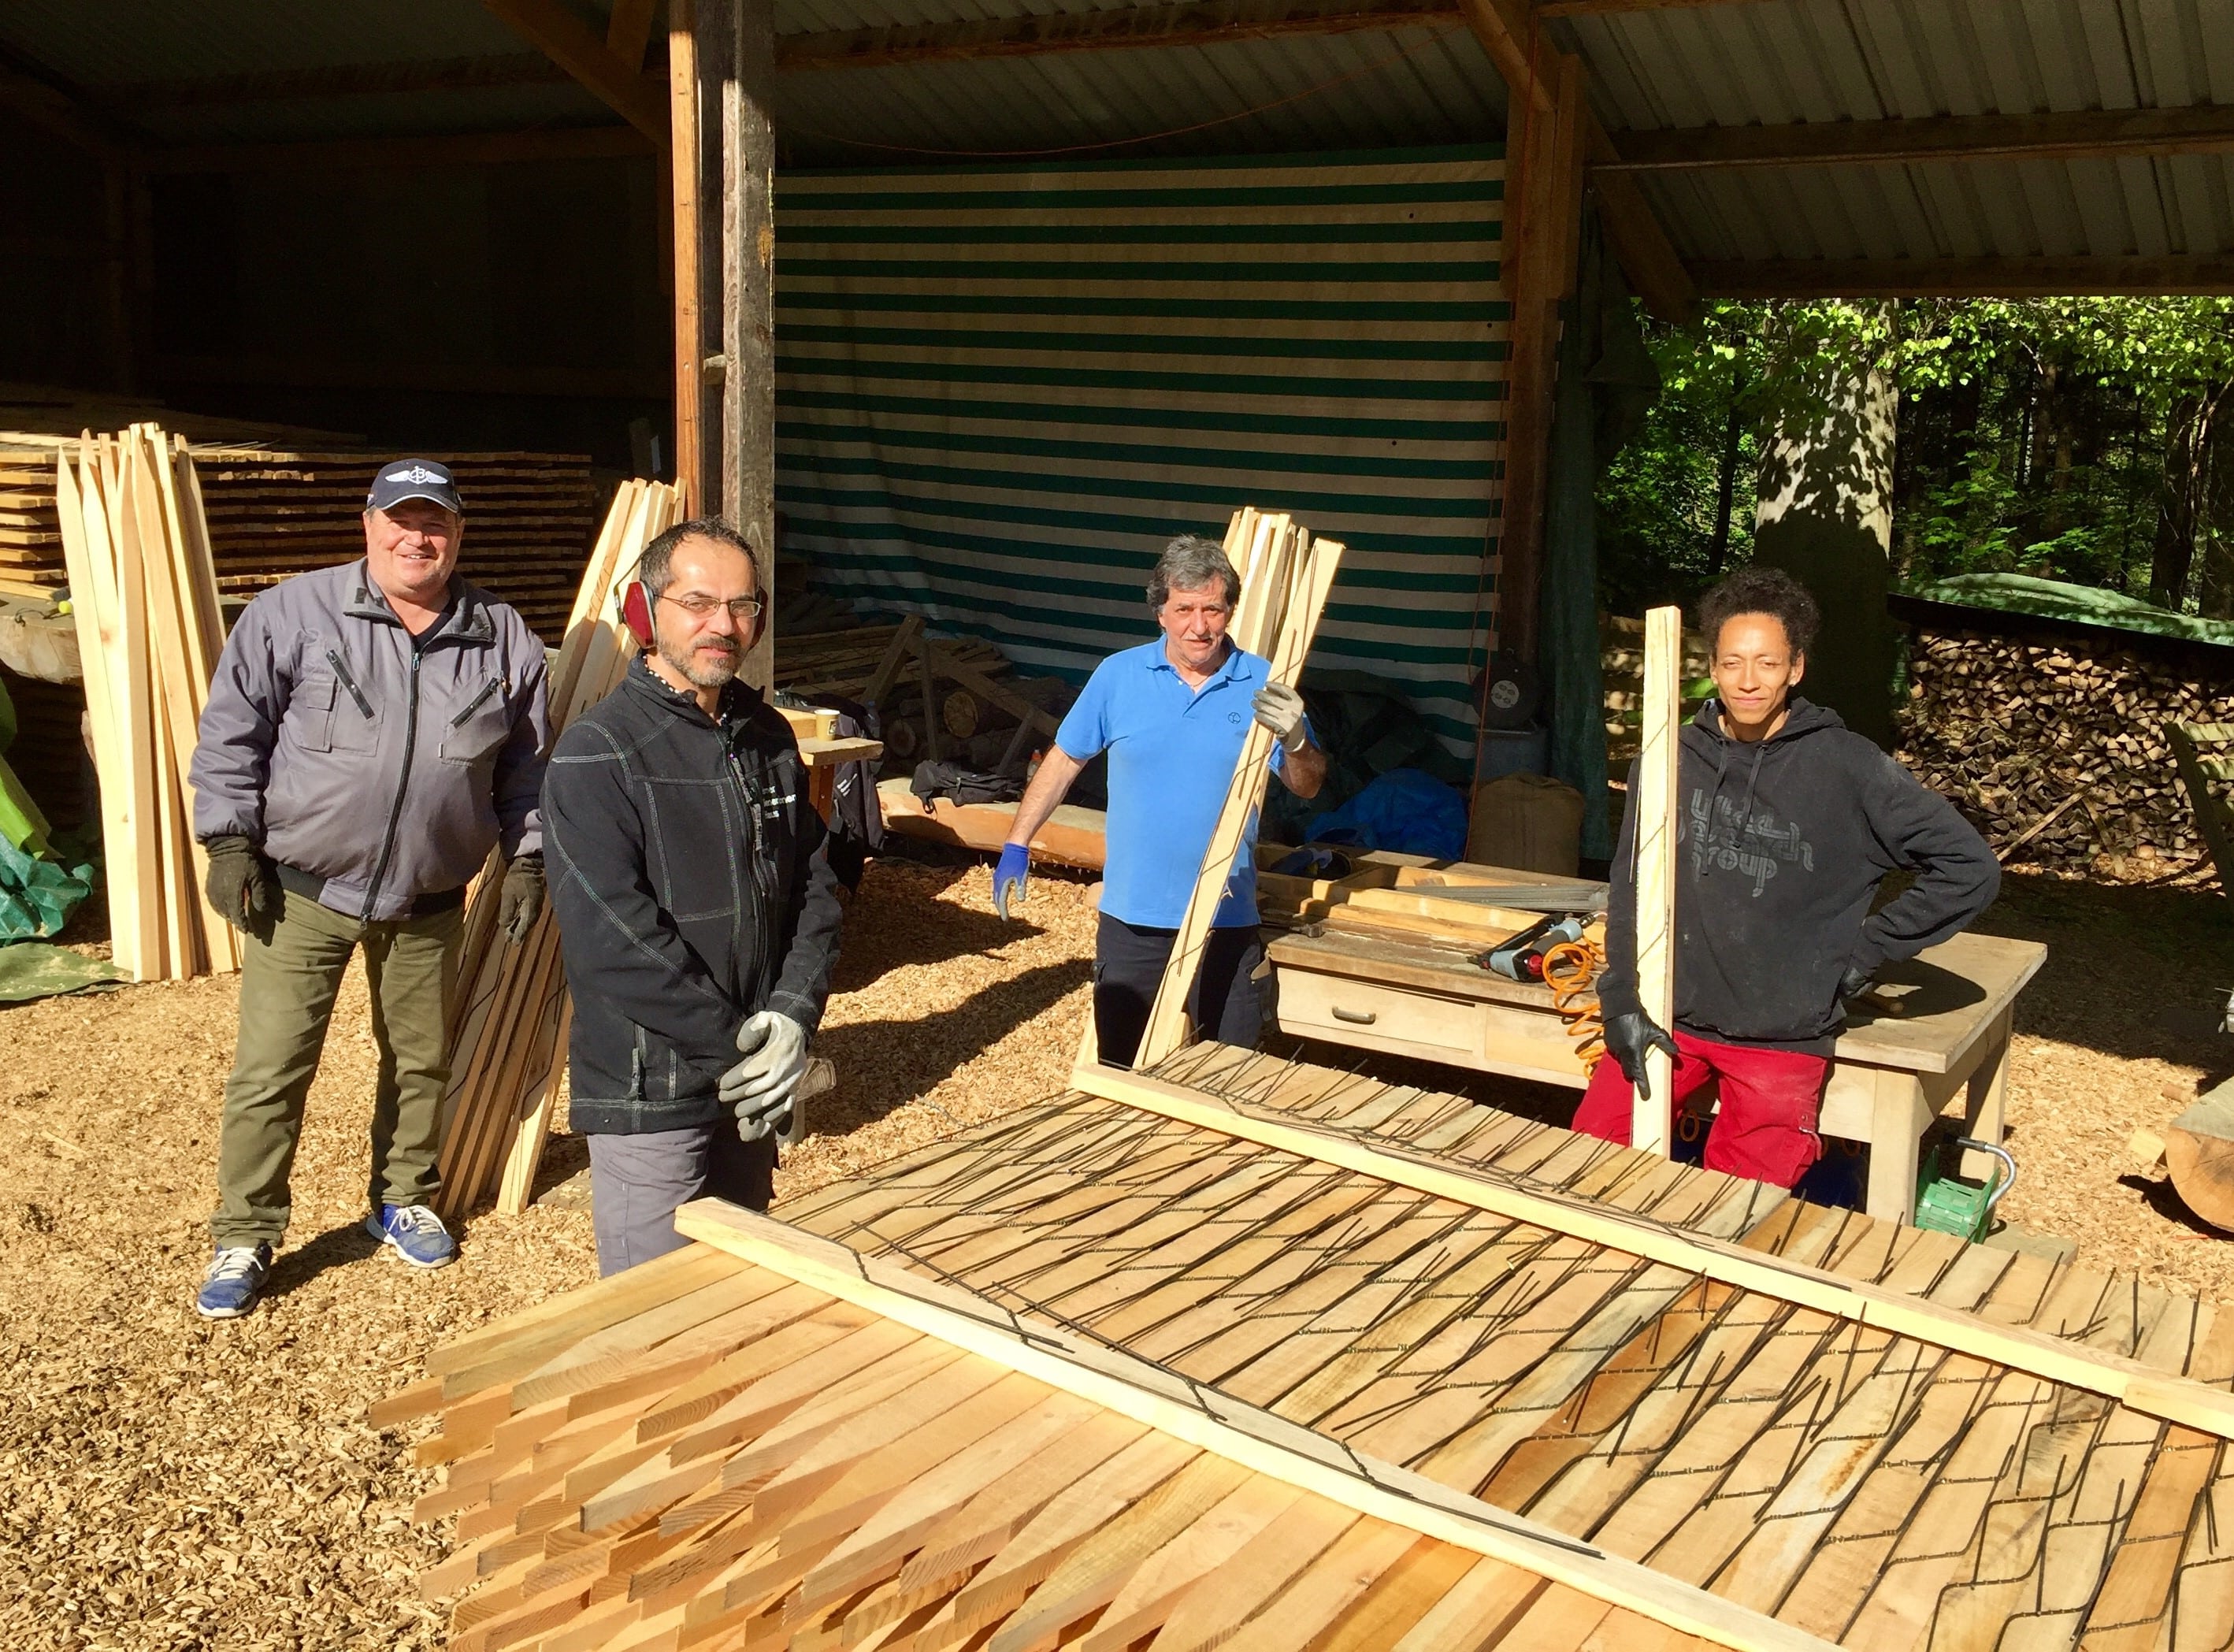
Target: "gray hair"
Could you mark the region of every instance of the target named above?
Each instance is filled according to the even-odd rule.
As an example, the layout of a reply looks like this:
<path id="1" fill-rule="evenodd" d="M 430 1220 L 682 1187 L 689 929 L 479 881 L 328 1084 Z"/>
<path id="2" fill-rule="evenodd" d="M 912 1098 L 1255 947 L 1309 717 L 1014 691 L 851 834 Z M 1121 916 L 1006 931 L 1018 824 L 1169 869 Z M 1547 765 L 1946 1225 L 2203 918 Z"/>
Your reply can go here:
<path id="1" fill-rule="evenodd" d="M 719 518 L 705 517 L 688 519 L 664 531 L 649 543 L 638 564 L 636 576 L 655 597 L 663 593 L 671 579 L 671 558 L 676 549 L 687 539 L 702 537 L 744 554 L 753 570 L 754 591 L 764 591 L 759 555 L 754 546 L 732 525 Z"/>
<path id="2" fill-rule="evenodd" d="M 1183 535 L 1170 542 L 1157 562 L 1146 591 L 1151 611 L 1159 613 L 1173 589 L 1194 590 L 1209 584 L 1214 579 L 1223 578 L 1229 606 L 1238 607 L 1241 593 L 1241 579 L 1218 542 L 1197 535 Z"/>

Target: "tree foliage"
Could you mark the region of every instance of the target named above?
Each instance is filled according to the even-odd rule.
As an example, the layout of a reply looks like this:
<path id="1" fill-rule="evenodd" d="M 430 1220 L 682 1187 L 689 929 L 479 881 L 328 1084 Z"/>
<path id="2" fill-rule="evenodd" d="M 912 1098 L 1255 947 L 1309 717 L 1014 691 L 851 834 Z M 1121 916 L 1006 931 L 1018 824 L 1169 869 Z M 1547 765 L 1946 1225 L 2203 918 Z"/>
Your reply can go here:
<path id="1" fill-rule="evenodd" d="M 1710 304 L 1692 324 L 1648 331 L 1666 386 L 1642 434 L 1610 466 L 1598 489 L 1603 585 L 1609 606 L 1633 613 L 1653 601 L 1685 600 L 1748 554 L 1763 433 L 1828 358 L 1878 360 L 1901 393 L 1894 480 L 1894 576 L 1904 585 L 1975 571 L 2023 571 L 2110 589 L 2212 617 L 2234 617 L 2234 299 L 2180 297 Z"/>

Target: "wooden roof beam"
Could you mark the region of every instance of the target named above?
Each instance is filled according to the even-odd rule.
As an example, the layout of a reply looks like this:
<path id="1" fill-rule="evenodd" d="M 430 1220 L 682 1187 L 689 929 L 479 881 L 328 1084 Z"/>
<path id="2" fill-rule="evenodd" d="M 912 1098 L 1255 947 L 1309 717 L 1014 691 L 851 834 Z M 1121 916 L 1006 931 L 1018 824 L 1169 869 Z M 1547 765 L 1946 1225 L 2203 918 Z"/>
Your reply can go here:
<path id="1" fill-rule="evenodd" d="M 1631 13 L 1654 10 L 1696 10 L 1743 3 L 1762 3 L 1765 0 L 1535 0 L 1534 9 L 1539 16 L 1552 17 Z"/>
<path id="2" fill-rule="evenodd" d="M 1861 121 L 1826 121 L 1623 132 L 1614 140 L 1618 157 L 1602 165 L 1625 173 L 1792 166 L 1900 163 L 1939 160 L 2100 158 L 2120 156 L 2234 152 L 2234 106 L 2204 105 L 2185 108 L 1985 114 Z"/>
<path id="3" fill-rule="evenodd" d="M 121 109 L 183 108 L 365 95 L 387 95 L 572 82 L 572 77 L 540 51 L 519 54 L 269 70 L 187 79 L 108 84 L 89 90 L 88 96 L 104 105 Z"/>
<path id="4" fill-rule="evenodd" d="M 1683 263 L 1632 179 L 1599 170 L 1604 162 L 1618 157 L 1612 143 L 1594 114 L 1585 110 L 1583 116 L 1584 148 L 1609 245 L 1633 289 L 1656 315 L 1675 322 L 1687 319 L 1695 307 L 1697 292 Z M 1514 98 L 1529 98 L 1547 118 L 1556 111 L 1554 60 L 1562 56 L 1530 13 L 1525 0 L 1460 0 L 1467 23 Z"/>
<path id="5" fill-rule="evenodd" d="M 2128 257 L 2061 257 L 1833 260 L 1787 259 L 1697 261 L 1691 267 L 1701 292 L 1712 297 L 1736 298 L 1841 297 L 2141 296 L 2234 294 L 2234 255 L 2171 255 Z"/>
<path id="6" fill-rule="evenodd" d="M 664 78 L 648 76 L 620 57 L 606 42 L 557 0 L 483 0 L 488 10 L 547 56 L 654 143 L 664 148 L 670 138 L 668 91 Z"/>
<path id="7" fill-rule="evenodd" d="M 428 168 L 641 156 L 654 153 L 654 146 L 632 127 L 613 125 L 456 134 L 186 147 L 146 151 L 140 161 L 150 174 L 247 173 L 366 169 Z"/>
<path id="8" fill-rule="evenodd" d="M 783 36 L 776 42 L 776 68 L 789 72 L 975 60 L 1090 50 L 1209 45 L 1294 34 L 1325 34 L 1397 28 L 1453 19 L 1459 15 L 1459 0 L 1192 0 L 1187 3 Z"/>

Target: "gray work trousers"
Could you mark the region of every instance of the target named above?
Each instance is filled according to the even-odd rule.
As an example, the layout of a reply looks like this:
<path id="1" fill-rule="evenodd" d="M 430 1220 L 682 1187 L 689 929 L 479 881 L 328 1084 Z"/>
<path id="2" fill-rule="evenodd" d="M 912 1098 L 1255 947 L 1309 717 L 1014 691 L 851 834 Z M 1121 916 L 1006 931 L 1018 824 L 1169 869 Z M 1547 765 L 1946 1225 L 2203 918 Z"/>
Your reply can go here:
<path id="1" fill-rule="evenodd" d="M 630 1134 L 594 1134 L 588 1137 L 592 1177 L 592 1214 L 600 1276 L 611 1276 L 689 1244 L 674 1228 L 674 1213 L 683 1203 L 710 1196 L 764 1211 L 770 1201 L 777 1144 L 772 1135 L 748 1144 L 740 1139 L 733 1119 L 727 1117 L 702 1126 Z"/>

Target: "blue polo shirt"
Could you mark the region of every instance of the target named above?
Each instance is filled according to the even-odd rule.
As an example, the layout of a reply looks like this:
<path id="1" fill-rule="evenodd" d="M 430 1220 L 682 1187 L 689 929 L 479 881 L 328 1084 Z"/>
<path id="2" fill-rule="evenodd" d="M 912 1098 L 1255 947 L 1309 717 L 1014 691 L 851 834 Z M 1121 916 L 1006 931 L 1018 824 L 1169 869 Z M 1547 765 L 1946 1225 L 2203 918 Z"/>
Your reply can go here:
<path id="1" fill-rule="evenodd" d="M 1055 742 L 1068 756 L 1085 763 L 1106 749 L 1109 754 L 1107 855 L 1101 911 L 1135 926 L 1174 929 L 1179 925 L 1253 717 L 1251 700 L 1270 677 L 1267 660 L 1232 647 L 1221 668 L 1198 689 L 1191 689 L 1169 661 L 1160 637 L 1104 659 L 1059 727 Z M 1213 926 L 1237 927 L 1257 924 L 1254 856 L 1257 822 L 1251 819 Z M 1270 766 L 1276 774 L 1284 767 L 1285 750 L 1275 742 Z"/>

